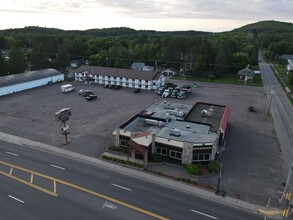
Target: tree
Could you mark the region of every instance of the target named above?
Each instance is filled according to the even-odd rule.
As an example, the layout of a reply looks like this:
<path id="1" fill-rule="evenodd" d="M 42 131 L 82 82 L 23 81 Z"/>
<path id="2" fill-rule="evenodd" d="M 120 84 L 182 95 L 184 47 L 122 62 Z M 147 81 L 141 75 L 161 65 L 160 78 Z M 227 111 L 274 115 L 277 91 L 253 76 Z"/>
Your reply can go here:
<path id="1" fill-rule="evenodd" d="M 26 60 L 25 62 L 23 51 L 21 47 L 16 45 L 15 45 L 10 48 L 10 52 L 9 67 L 8 69 L 10 74 L 21 73 L 25 71 L 26 67 Z"/>
<path id="2" fill-rule="evenodd" d="M 63 71 L 68 67 L 70 63 L 69 54 L 67 48 L 68 47 L 64 44 L 59 48 L 58 53 L 56 59 L 56 68 L 62 71 Z"/>
<path id="3" fill-rule="evenodd" d="M 215 63 L 214 72 L 216 76 L 219 76 L 224 75 L 230 73 L 230 69 L 232 57 L 232 53 L 228 44 L 224 42 L 221 42 L 215 59 Z"/>
<path id="4" fill-rule="evenodd" d="M 1 53 L 0 56 L 0 75 L 6 75 L 7 73 L 7 65 L 5 60 L 3 56 L 2 55 Z"/>
<path id="5" fill-rule="evenodd" d="M 49 67 L 49 63 L 47 54 L 46 49 L 42 43 L 38 43 L 33 46 L 31 55 L 30 60 L 31 70 L 35 70 L 44 69 Z"/>

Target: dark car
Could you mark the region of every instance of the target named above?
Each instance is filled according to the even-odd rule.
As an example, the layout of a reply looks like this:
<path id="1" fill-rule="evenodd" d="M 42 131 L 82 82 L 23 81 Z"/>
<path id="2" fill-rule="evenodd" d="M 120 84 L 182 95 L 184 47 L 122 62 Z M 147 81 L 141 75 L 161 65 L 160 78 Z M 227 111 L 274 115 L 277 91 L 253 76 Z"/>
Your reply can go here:
<path id="1" fill-rule="evenodd" d="M 179 92 L 177 91 L 179 90 L 174 89 L 171 94 L 171 98 L 177 98 Z"/>
<path id="2" fill-rule="evenodd" d="M 185 99 L 187 97 L 187 93 L 184 91 L 182 90 L 178 93 L 177 98 L 180 99 Z"/>
<path id="3" fill-rule="evenodd" d="M 140 89 L 136 88 L 138 89 L 134 89 L 133 92 L 135 93 L 139 93 L 140 91 Z"/>
<path id="4" fill-rule="evenodd" d="M 83 96 L 84 97 L 86 97 L 94 93 L 93 92 L 92 90 L 79 90 L 79 94 Z"/>
<path id="5" fill-rule="evenodd" d="M 87 101 L 91 101 L 95 99 L 97 99 L 97 95 L 92 94 L 86 97 L 86 99 Z"/>
<path id="6" fill-rule="evenodd" d="M 110 89 L 113 89 L 115 85 L 111 84 L 111 86 L 110 84 L 108 88 Z"/>
<path id="7" fill-rule="evenodd" d="M 114 88 L 116 90 L 120 89 L 122 86 L 120 85 L 115 85 Z"/>
<path id="8" fill-rule="evenodd" d="M 165 87 L 160 87 L 157 91 L 157 95 L 162 95 L 164 93 Z"/>
<path id="9" fill-rule="evenodd" d="M 109 88 L 109 84 L 105 84 L 104 87 L 105 88 Z"/>

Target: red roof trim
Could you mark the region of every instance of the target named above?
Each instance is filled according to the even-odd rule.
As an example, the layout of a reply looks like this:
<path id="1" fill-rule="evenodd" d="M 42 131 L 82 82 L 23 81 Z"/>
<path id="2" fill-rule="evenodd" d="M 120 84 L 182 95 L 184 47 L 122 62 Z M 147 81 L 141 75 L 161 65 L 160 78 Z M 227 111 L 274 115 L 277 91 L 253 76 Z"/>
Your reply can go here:
<path id="1" fill-rule="evenodd" d="M 231 110 L 230 109 L 227 105 L 226 107 L 220 124 L 220 130 L 221 128 L 222 132 L 226 132 L 226 127 L 227 129 L 228 122 L 230 115 Z"/>

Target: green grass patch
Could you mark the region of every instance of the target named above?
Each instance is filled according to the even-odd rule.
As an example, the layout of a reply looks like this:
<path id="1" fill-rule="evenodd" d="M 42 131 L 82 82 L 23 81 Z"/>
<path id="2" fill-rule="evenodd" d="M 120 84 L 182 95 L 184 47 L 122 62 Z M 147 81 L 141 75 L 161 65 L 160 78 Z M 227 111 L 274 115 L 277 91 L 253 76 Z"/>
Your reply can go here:
<path id="1" fill-rule="evenodd" d="M 200 82 L 209 82 L 222 84 L 241 85 L 245 85 L 245 82 L 237 80 L 237 75 L 235 74 L 228 74 L 220 77 L 216 77 L 212 79 L 214 80 L 209 80 L 208 78 L 204 77 L 191 77 L 187 79 L 181 76 L 173 76 L 172 79 L 182 80 L 186 80 Z M 251 83 L 247 81 L 245 86 L 261 87 L 263 86 L 262 80 L 260 75 L 256 75 Z M 200 84 L 199 82 L 199 86 L 200 88 Z"/>

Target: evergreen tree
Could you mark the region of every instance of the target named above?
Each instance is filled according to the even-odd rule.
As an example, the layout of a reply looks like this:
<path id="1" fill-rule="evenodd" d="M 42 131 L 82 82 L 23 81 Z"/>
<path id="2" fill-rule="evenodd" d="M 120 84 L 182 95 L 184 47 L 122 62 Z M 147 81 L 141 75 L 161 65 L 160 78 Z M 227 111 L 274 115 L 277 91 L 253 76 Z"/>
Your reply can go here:
<path id="1" fill-rule="evenodd" d="M 56 59 L 56 65 L 57 69 L 61 70 L 62 71 L 63 71 L 68 67 L 70 63 L 69 54 L 67 48 L 65 44 L 64 44 L 59 48 L 58 53 Z"/>
<path id="2" fill-rule="evenodd" d="M 10 52 L 9 67 L 8 69 L 10 74 L 21 73 L 23 73 L 26 69 L 26 62 L 24 56 L 23 51 L 21 47 L 16 45 L 14 45 L 10 48 Z"/>
<path id="3" fill-rule="evenodd" d="M 0 55 L 0 75 L 6 75 L 7 73 L 7 65 L 5 60 L 3 56 L 2 57 L 2 52 Z"/>
<path id="4" fill-rule="evenodd" d="M 38 43 L 33 46 L 31 55 L 30 60 L 31 70 L 37 70 L 44 69 L 49 67 L 48 57 L 47 54 L 46 49 L 42 43 Z"/>

